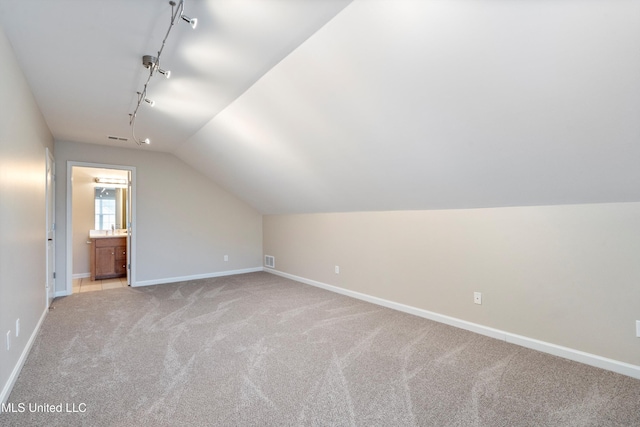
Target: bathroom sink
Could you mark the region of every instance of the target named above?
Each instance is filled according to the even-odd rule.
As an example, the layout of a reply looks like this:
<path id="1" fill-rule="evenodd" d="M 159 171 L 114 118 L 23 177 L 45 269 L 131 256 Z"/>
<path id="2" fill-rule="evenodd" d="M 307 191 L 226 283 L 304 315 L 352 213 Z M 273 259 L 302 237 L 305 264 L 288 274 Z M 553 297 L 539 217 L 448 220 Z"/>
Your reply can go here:
<path id="1" fill-rule="evenodd" d="M 89 235 L 90 238 L 101 238 L 115 236 L 127 236 L 128 234 L 128 230 L 126 229 L 119 229 L 114 231 L 108 230 L 90 230 Z"/>

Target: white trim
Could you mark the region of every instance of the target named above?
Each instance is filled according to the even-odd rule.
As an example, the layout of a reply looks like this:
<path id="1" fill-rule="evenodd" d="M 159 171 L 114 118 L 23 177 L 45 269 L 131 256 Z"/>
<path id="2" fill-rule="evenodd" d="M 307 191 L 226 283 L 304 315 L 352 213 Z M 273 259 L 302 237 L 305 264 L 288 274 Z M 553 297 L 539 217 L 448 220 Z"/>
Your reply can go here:
<path id="1" fill-rule="evenodd" d="M 66 283 L 65 289 L 56 292 L 55 296 L 64 296 L 73 294 L 73 277 L 72 270 L 73 246 L 72 237 L 73 233 L 72 226 L 72 167 L 82 167 L 123 170 L 131 172 L 132 191 L 131 192 L 131 214 L 132 230 L 129 236 L 131 249 L 130 254 L 130 261 L 131 267 L 128 278 L 133 286 L 135 286 L 136 268 L 135 258 L 137 225 L 136 220 L 136 166 L 106 164 L 75 161 L 67 160 L 66 190 Z"/>
<path id="2" fill-rule="evenodd" d="M 538 351 L 614 372 L 634 378 L 640 379 L 640 366 L 607 358 L 577 350 L 496 329 L 418 308 L 357 292 L 268 268 L 263 271 L 276 275 L 334 292 L 407 313 L 470 331 Z"/>
<path id="3" fill-rule="evenodd" d="M 45 282 L 46 294 L 46 306 L 49 307 L 55 298 L 56 286 L 55 274 L 56 270 L 56 247 L 57 243 L 56 220 L 56 163 L 52 152 L 46 146 L 45 151 L 45 167 L 46 171 L 45 186 L 45 262 L 46 278 Z M 49 244 L 49 238 L 53 239 L 52 244 Z M 49 173 L 51 173 L 51 179 L 49 182 Z"/>
<path id="4" fill-rule="evenodd" d="M 527 337 L 505 332 L 505 341 L 517 345 L 560 357 L 592 366 L 614 372 L 634 378 L 640 379 L 640 366 L 627 363 L 566 347 L 561 346 Z"/>
<path id="5" fill-rule="evenodd" d="M 91 277 L 91 273 L 78 273 L 72 275 L 72 279 L 90 278 Z"/>
<path id="6" fill-rule="evenodd" d="M 132 287 L 137 287 L 171 283 L 194 280 L 219 277 L 242 274 L 264 271 L 262 267 L 257 267 L 255 268 L 251 268 L 218 272 L 186 276 L 140 281 L 136 282 Z"/>
<path id="7" fill-rule="evenodd" d="M 46 307 L 28 341 L 19 359 L 0 394 L 0 403 L 6 403 L 7 400 L 26 360 L 37 335 L 44 320 L 48 312 L 48 307 Z"/>

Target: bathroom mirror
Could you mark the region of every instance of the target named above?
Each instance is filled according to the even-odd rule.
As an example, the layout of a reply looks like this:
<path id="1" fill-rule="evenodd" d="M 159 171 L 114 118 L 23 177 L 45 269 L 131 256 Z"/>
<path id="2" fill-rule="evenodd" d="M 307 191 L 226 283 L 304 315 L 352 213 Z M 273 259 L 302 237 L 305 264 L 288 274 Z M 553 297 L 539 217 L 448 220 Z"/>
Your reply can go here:
<path id="1" fill-rule="evenodd" d="M 103 187 L 95 187 L 94 194 L 95 230 L 103 230 L 122 229 L 126 228 L 127 208 L 127 188 Z"/>

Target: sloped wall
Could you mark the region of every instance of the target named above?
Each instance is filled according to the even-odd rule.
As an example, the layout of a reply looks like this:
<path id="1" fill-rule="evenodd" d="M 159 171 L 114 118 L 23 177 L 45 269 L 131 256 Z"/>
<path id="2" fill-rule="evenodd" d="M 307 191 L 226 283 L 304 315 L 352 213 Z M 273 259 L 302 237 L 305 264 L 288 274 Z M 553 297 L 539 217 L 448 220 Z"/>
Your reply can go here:
<path id="1" fill-rule="evenodd" d="M 640 338 L 635 337 L 635 321 L 640 319 L 640 203 L 605 204 L 453 210 L 285 215 L 264 216 L 264 253 L 275 256 L 277 270 L 290 274 L 557 345 L 640 366 Z M 474 291 L 482 292 L 482 305 L 473 304 Z M 336 265 L 340 267 L 340 274 L 333 272 Z"/>

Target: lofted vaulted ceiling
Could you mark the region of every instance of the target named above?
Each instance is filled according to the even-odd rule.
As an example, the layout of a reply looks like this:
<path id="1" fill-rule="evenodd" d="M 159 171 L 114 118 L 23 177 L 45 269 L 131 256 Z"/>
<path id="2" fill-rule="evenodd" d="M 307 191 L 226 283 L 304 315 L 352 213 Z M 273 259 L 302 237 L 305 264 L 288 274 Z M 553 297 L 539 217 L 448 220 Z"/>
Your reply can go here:
<path id="1" fill-rule="evenodd" d="M 152 81 L 150 92 L 158 107 L 140 113 L 138 135 L 151 137 L 152 145 L 138 148 L 170 151 L 264 213 L 423 209 L 640 201 L 640 47 L 640 3 L 636 0 L 373 0 L 337 1 L 315 0 L 187 0 L 186 13 L 199 19 L 197 30 L 181 24 L 172 31 L 162 63 L 174 73 L 171 79 Z M 166 1 L 0 0 L 0 18 L 55 138 L 108 145 L 107 134 L 129 135 L 128 118 L 145 75 L 139 57 L 157 50 L 167 26 L 170 7 Z"/>
<path id="2" fill-rule="evenodd" d="M 142 63 L 142 55 L 157 55 L 170 25 L 172 10 L 169 0 L 0 0 L 0 22 L 12 45 L 51 131 L 56 139 L 130 147 L 137 147 L 131 138 L 129 115 L 135 109 L 138 91 L 142 90 L 149 73 Z M 173 73 L 168 81 L 157 73 L 149 83 L 148 97 L 155 102 L 154 109 L 144 104 L 137 117 L 136 134 L 139 139 L 150 138 L 152 142 L 146 149 L 171 152 L 251 86 L 269 70 L 320 28 L 346 5 L 348 0 L 184 0 L 184 14 L 199 19 L 195 30 L 179 18 L 173 26 L 161 56 L 161 67 Z M 127 143 L 110 140 L 109 135 L 130 138 Z"/>

